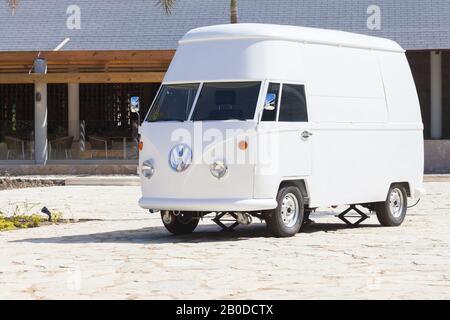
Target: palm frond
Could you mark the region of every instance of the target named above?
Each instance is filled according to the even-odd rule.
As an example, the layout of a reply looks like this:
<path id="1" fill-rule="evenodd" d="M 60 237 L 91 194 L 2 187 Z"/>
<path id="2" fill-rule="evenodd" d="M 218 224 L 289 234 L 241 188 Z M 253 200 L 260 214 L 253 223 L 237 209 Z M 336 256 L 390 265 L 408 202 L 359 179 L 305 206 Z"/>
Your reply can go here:
<path id="1" fill-rule="evenodd" d="M 166 13 L 167 14 L 171 14 L 171 11 L 175 5 L 176 0 L 156 0 L 158 8 L 159 7 L 163 7 Z"/>

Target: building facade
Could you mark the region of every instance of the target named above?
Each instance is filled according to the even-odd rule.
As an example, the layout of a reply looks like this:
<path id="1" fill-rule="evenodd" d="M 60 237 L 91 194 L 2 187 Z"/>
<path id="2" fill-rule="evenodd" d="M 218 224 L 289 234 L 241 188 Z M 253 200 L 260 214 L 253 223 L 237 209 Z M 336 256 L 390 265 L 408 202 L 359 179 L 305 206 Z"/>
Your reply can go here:
<path id="1" fill-rule="evenodd" d="M 130 112 L 129 97 L 139 94 L 145 113 L 155 95 L 173 56 L 179 39 L 190 29 L 200 26 L 229 23 L 229 0 L 178 0 L 170 16 L 152 0 L 100 0 L 96 1 L 84 0 L 20 0 L 14 8 L 6 2 L 0 5 L 0 174 L 49 173 L 136 173 L 138 118 Z M 328 1 L 324 0 L 239 0 L 239 22 L 273 23 L 335 29 L 389 38 L 398 42 L 407 52 L 421 104 L 424 127 L 426 172 L 444 173 L 450 171 L 450 18 L 450 2 L 445 0 L 406 1 L 386 0 L 373 1 L 357 0 Z"/>

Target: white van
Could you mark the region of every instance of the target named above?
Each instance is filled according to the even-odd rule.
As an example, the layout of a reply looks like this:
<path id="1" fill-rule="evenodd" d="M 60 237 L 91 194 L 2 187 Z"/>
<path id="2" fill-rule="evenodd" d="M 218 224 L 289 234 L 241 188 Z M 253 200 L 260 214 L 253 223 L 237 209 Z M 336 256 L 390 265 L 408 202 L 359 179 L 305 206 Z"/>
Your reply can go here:
<path id="1" fill-rule="evenodd" d="M 423 125 L 415 86 L 404 51 L 397 43 L 389 40 L 344 32 L 300 27 L 258 24 L 235 24 L 199 28 L 188 32 L 182 39 L 157 96 L 141 127 L 139 166 L 143 196 L 139 201 L 140 207 L 161 212 L 163 223 L 170 232 L 177 234 L 192 232 L 206 214 L 215 214 L 218 224 L 225 215 L 236 219 L 238 223 L 248 223 L 252 216 L 264 220 L 274 236 L 294 236 L 310 213 L 319 207 L 339 205 L 359 205 L 376 212 L 379 222 L 386 226 L 399 226 L 405 218 L 408 198 L 419 199 L 423 191 Z"/>

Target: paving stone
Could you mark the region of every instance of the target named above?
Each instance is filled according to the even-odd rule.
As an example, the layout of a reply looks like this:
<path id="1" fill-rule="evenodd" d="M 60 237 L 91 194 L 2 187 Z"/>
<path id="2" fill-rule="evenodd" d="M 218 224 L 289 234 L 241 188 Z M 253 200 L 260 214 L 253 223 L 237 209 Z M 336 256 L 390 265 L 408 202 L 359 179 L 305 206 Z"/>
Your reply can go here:
<path id="1" fill-rule="evenodd" d="M 249 226 L 239 226 L 234 233 L 222 233 L 208 218 L 202 221 L 195 233 L 178 237 L 172 236 L 164 229 L 158 215 L 151 215 L 136 204 L 141 190 L 136 186 L 64 186 L 0 191 L 0 209 L 9 212 L 17 203 L 32 202 L 62 212 L 65 217 L 101 220 L 69 224 L 53 225 L 32 229 L 0 232 L 0 299 L 83 299 L 87 298 L 112 299 L 249 299 L 326 299 L 330 298 L 357 299 L 407 299 L 450 299 L 450 182 L 426 182 L 427 194 L 417 206 L 410 209 L 403 225 L 397 228 L 380 227 L 374 215 L 359 228 L 349 228 L 334 217 L 341 209 L 321 208 L 317 214 L 311 216 L 317 223 L 307 227 L 295 237 L 286 240 L 269 237 L 263 223 L 255 223 Z"/>

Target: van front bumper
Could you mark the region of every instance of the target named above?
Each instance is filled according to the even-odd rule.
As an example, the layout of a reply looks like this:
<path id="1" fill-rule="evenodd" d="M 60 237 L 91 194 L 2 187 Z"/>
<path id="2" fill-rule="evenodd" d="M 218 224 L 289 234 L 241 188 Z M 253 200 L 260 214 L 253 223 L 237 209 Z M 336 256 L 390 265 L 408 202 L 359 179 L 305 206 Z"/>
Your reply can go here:
<path id="1" fill-rule="evenodd" d="M 273 209 L 277 207 L 277 201 L 274 199 L 196 199 L 161 198 L 156 198 L 142 197 L 139 201 L 139 205 L 143 208 L 147 209 L 160 210 L 192 211 L 233 211 L 237 212 L 244 211 L 256 211 Z"/>

